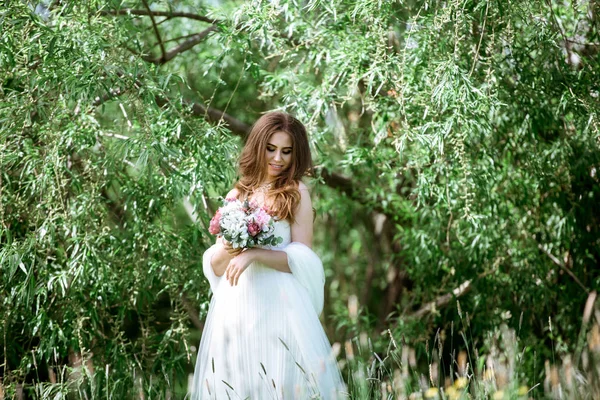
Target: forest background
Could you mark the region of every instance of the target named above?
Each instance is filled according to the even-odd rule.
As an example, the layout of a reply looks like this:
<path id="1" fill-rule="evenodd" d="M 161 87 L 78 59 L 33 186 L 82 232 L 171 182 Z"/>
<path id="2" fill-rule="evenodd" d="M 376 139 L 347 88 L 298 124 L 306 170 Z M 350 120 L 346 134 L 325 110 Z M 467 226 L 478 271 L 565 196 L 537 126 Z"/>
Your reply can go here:
<path id="1" fill-rule="evenodd" d="M 599 393 L 600 315 L 594 299 L 600 280 L 600 129 L 600 6 L 595 1 L 515 0 L 295 1 L 143 0 L 28 1 L 4 0 L 0 14 L 0 398 L 184 398 L 206 312 L 210 292 L 201 271 L 201 254 L 213 241 L 206 224 L 236 178 L 236 159 L 250 126 L 266 110 L 281 109 L 296 115 L 308 128 L 316 167 L 314 177 L 307 179 L 317 213 L 315 247 L 326 267 L 326 304 L 322 318 L 353 398 L 516 398 L 588 398 Z"/>

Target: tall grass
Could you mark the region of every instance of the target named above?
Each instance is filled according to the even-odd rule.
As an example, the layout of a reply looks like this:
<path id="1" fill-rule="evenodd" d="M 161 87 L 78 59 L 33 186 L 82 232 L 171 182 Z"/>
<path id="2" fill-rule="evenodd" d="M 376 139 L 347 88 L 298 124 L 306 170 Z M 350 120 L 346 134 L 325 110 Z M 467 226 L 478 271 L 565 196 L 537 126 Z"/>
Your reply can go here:
<path id="1" fill-rule="evenodd" d="M 444 349 L 444 343 L 455 343 L 454 339 L 446 341 L 441 331 L 436 332 L 431 343 L 407 343 L 404 337 L 394 337 L 391 330 L 386 330 L 378 337 L 370 336 L 364 332 L 346 340 L 343 346 L 338 343 L 333 344 L 333 352 L 343 353 L 338 362 L 348 386 L 348 397 L 353 400 L 430 399 L 450 400 L 473 399 L 600 399 L 600 311 L 594 307 L 596 296 L 594 291 L 589 296 L 584 310 L 579 338 L 571 353 L 554 354 L 553 360 L 545 360 L 540 371 L 528 371 L 533 364 L 519 339 L 518 332 L 504 324 L 489 334 L 485 343 L 479 348 L 473 346 L 470 333 L 471 323 L 468 314 L 461 312 L 458 305 L 458 323 L 451 325 L 450 336 L 459 339 L 457 348 Z M 42 371 L 35 361 L 33 368 L 36 378 L 28 385 L 17 384 L 3 385 L 0 380 L 0 400 L 32 398 L 43 399 L 114 399 L 113 393 L 123 393 L 122 385 L 129 385 L 130 398 L 143 399 L 183 399 L 189 391 L 188 383 L 166 375 L 161 382 L 134 369 L 129 376 L 114 376 L 110 366 L 101 366 L 90 357 L 72 353 L 69 364 Z M 374 342 L 386 343 L 385 351 L 375 351 Z"/>
<path id="2" fill-rule="evenodd" d="M 452 324 L 450 335 L 462 338 L 460 348 L 445 349 L 439 330 L 434 337 L 432 345 L 419 343 L 411 344 L 393 337 L 388 329 L 382 333 L 388 343 L 387 350 L 382 353 L 373 352 L 372 341 L 364 335 L 347 341 L 345 347 L 345 358 L 339 362 L 344 369 L 348 384 L 351 399 L 452 399 L 531 399 L 536 398 L 559 399 L 600 399 L 600 311 L 594 308 L 596 293 L 592 292 L 589 296 L 584 312 L 579 340 L 573 352 L 564 354 L 554 354 L 553 360 L 545 360 L 543 371 L 529 371 L 530 366 L 536 364 L 526 359 L 525 347 L 521 344 L 517 331 L 503 324 L 489 334 L 482 353 L 470 342 L 470 321 L 467 314 L 459 313 L 459 324 Z"/>

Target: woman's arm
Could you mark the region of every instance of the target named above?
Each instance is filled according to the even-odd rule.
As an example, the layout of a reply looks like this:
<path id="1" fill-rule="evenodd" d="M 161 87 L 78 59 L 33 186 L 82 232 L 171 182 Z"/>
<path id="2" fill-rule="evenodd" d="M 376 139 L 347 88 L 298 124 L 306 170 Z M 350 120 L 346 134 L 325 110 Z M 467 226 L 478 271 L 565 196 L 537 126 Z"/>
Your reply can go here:
<path id="1" fill-rule="evenodd" d="M 287 255 L 284 251 L 255 248 L 252 248 L 244 251 L 229 262 L 225 272 L 226 279 L 229 280 L 232 286 L 237 285 L 240 276 L 252 262 L 258 262 L 266 266 L 279 271 L 291 273 L 288 263 Z"/>
<path id="2" fill-rule="evenodd" d="M 245 251 L 232 259 L 226 267 L 225 272 L 225 277 L 233 285 L 237 285 L 239 277 L 252 262 L 258 262 L 264 265 L 282 272 L 291 272 L 288 262 L 287 255 L 284 251 L 253 248 Z M 291 238 L 292 242 L 299 242 L 304 244 L 309 247 L 312 247 L 313 225 L 312 204 L 308 190 L 304 182 L 299 182 L 299 190 L 301 195 L 300 204 L 296 207 L 295 220 L 291 227 Z"/>
<path id="3" fill-rule="evenodd" d="M 220 277 L 224 274 L 229 262 L 236 256 L 228 251 L 227 247 L 225 246 L 221 237 L 218 237 L 216 243 L 218 246 L 210 261 L 213 270 L 216 276 Z"/>
<path id="4" fill-rule="evenodd" d="M 291 242 L 299 242 L 304 244 L 310 248 L 312 248 L 313 233 L 313 216 L 312 203 L 308 189 L 303 182 L 299 182 L 299 189 L 301 197 L 300 199 L 300 203 L 297 207 L 295 213 L 295 221 L 291 228 Z"/>

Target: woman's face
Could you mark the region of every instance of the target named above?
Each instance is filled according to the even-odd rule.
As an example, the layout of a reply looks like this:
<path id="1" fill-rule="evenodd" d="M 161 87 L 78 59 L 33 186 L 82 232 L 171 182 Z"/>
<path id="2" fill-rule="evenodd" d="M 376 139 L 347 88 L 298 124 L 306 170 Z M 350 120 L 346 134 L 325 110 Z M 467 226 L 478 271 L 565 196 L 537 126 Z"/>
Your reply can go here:
<path id="1" fill-rule="evenodd" d="M 274 179 L 287 169 L 290 166 L 292 157 L 292 139 L 290 135 L 284 132 L 280 131 L 272 134 L 267 143 L 266 149 L 267 173 L 270 179 Z"/>

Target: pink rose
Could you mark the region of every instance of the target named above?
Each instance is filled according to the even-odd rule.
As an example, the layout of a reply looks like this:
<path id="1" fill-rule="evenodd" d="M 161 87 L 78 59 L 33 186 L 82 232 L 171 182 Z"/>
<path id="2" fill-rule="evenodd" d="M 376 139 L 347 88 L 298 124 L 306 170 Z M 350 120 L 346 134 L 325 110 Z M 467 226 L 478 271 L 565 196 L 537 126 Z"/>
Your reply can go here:
<path id="1" fill-rule="evenodd" d="M 271 219 L 271 217 L 268 213 L 264 208 L 260 208 L 255 212 L 254 216 L 256 223 L 258 223 L 261 227 L 268 224 Z"/>
<path id="2" fill-rule="evenodd" d="M 252 223 L 248 224 L 247 230 L 250 235 L 254 237 L 255 236 L 259 233 L 261 232 L 261 228 L 259 224 L 256 222 L 250 222 Z"/>
<path id="3" fill-rule="evenodd" d="M 210 222 L 209 228 L 209 232 L 214 235 L 218 235 L 220 232 L 220 227 L 221 211 L 219 208 L 213 217 Z"/>

